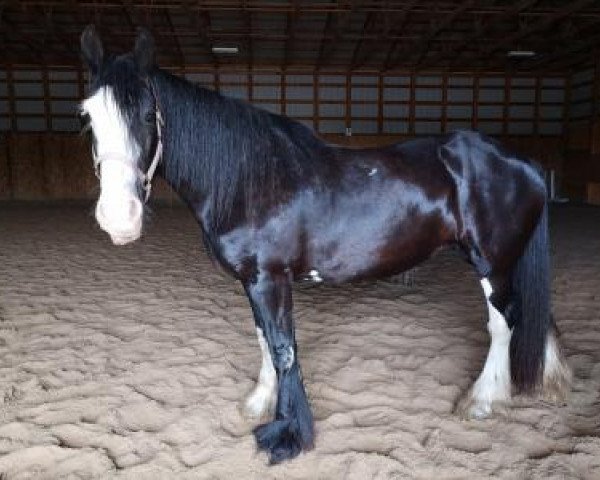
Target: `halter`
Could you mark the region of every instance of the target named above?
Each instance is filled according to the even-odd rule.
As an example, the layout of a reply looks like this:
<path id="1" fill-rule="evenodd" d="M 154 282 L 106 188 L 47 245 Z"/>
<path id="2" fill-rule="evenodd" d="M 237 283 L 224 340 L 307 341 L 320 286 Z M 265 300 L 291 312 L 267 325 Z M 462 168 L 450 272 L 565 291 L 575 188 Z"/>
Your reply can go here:
<path id="1" fill-rule="evenodd" d="M 147 83 L 151 91 L 155 101 L 155 109 L 156 125 L 157 143 L 153 159 L 146 173 L 135 167 L 140 181 L 145 192 L 144 202 L 147 203 L 151 193 L 152 180 L 162 156 L 163 149 L 162 136 L 162 129 L 164 123 L 158 103 L 158 99 L 153 88 L 152 83 Z M 100 168 L 100 164 L 107 161 L 120 162 L 132 168 L 131 162 L 123 159 L 122 154 L 108 152 L 99 157 L 96 154 L 95 149 L 92 149 L 92 153 L 95 173 L 96 177 L 101 180 Z"/>

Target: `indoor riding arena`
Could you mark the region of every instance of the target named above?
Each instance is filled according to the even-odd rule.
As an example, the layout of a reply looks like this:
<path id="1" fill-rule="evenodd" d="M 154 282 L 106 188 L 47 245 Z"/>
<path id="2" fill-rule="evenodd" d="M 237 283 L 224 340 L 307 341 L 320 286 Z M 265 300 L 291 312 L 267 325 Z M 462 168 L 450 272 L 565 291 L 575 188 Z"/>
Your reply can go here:
<path id="1" fill-rule="evenodd" d="M 333 0 L 81 1 L 25 0 L 0 3 L 0 479 L 424 479 L 600 479 L 600 2 L 592 0 L 397 0 Z M 550 274 L 521 283 L 523 303 L 550 297 L 551 313 L 520 342 L 539 340 L 533 389 L 518 389 L 516 337 L 523 334 L 526 308 L 511 296 L 501 309 L 494 268 L 485 260 L 494 247 L 466 255 L 461 247 L 435 248 L 425 261 L 401 263 L 410 268 L 338 283 L 322 264 L 270 263 L 293 293 L 258 302 L 251 288 L 263 279 L 262 253 L 276 243 L 295 249 L 288 227 L 262 241 L 260 253 L 251 248 L 238 272 L 228 261 L 220 246 L 244 234 L 232 228 L 216 239 L 199 212 L 205 197 L 181 198 L 167 179 L 174 134 L 170 112 L 175 104 L 153 79 L 176 76 L 203 89 L 203 96 L 245 114 L 227 122 L 219 113 L 179 119 L 182 131 L 194 131 L 199 146 L 210 143 L 228 152 L 244 141 L 248 157 L 211 164 L 213 178 L 243 162 L 251 170 L 252 155 L 276 136 L 288 145 L 301 135 L 323 152 L 343 152 L 370 183 L 388 171 L 367 161 L 372 156 L 411 151 L 412 147 L 375 148 L 403 142 L 446 142 L 462 130 L 476 130 L 514 166 L 534 173 L 541 196 L 535 218 L 521 228 L 516 214 L 529 199 L 509 192 L 514 180 L 491 168 L 491 181 L 468 180 L 466 168 L 451 169 L 443 156 L 449 142 L 414 160 L 407 175 L 401 153 L 396 174 L 412 192 L 414 172 L 435 183 L 441 174 L 429 170 L 432 161 L 457 183 L 449 198 L 458 206 L 462 190 L 482 196 L 506 190 L 484 210 L 467 202 L 455 208 L 475 208 L 474 222 L 492 218 L 500 208 L 513 212 L 477 234 L 495 245 L 499 235 L 528 235 L 548 218 L 549 235 L 544 256 L 529 265 L 534 273 L 542 271 L 549 250 Z M 385 208 L 395 211 L 382 182 L 376 203 L 363 204 L 358 192 L 343 217 L 312 210 L 322 220 L 312 239 L 335 224 L 337 245 L 349 238 L 343 265 L 371 261 L 382 252 L 369 249 L 383 234 L 351 219 L 376 217 Z M 130 177 L 135 201 L 121 211 L 140 209 L 141 238 L 115 237 L 101 221 L 100 199 L 118 187 L 117 169 Z M 147 140 L 119 128 L 138 121 L 122 114 L 100 123 L 91 101 L 122 86 L 137 85 L 128 106 L 142 90 L 151 111 L 141 129 Z M 415 221 L 395 230 L 416 249 L 430 240 Z M 241 128 L 246 117 L 285 126 L 278 130 Z M 325 172 L 337 169 L 338 156 L 308 159 Z M 111 87 L 110 81 L 131 71 L 118 65 L 133 65 L 137 76 Z M 296 120 L 315 132 L 260 112 L 248 105 Z M 269 181 L 254 184 L 254 195 L 268 195 Z M 114 150 L 120 145 L 134 145 L 129 160 Z M 242 170 L 230 182 L 247 192 Z M 412 215 L 419 207 L 409 202 L 397 208 Z M 472 158 L 479 165 L 492 163 L 491 154 Z M 273 167 L 276 178 L 294 178 L 292 172 L 277 170 Z M 410 255 L 407 248 L 396 245 L 394 256 Z M 203 154 L 193 158 L 202 177 Z M 179 81 L 180 91 L 201 92 Z M 317 175 L 320 188 L 335 188 Z M 185 142 L 175 146 L 191 156 Z M 528 255 L 524 239 L 518 255 Z"/>

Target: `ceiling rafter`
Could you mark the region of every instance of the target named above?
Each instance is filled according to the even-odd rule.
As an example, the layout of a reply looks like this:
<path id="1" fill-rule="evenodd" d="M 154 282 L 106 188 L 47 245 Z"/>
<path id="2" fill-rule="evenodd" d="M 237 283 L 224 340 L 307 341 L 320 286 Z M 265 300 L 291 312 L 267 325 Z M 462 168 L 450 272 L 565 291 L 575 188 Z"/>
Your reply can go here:
<path id="1" fill-rule="evenodd" d="M 71 44 L 73 41 L 73 39 L 68 37 L 56 23 L 53 19 L 52 8 L 44 8 L 44 15 L 36 16 L 36 20 L 43 28 L 45 33 L 50 34 L 56 42 L 60 45 Z M 47 42 L 47 38 L 44 38 L 43 43 L 46 44 Z M 75 57 L 77 55 L 72 55 Z"/>
<path id="2" fill-rule="evenodd" d="M 339 0 L 326 3 L 322 1 L 311 1 L 307 0 L 302 2 L 303 13 L 343 13 L 349 11 L 348 0 Z M 190 3 L 190 11 L 212 10 L 221 12 L 240 11 L 240 0 L 197 0 Z M 267 2 L 263 0 L 248 0 L 247 5 L 254 12 L 261 12 L 280 13 L 293 12 L 295 8 L 294 0 L 272 2 Z M 154 0 L 131 0 L 131 4 L 137 8 L 155 11 L 169 9 L 178 9 L 186 0 L 171 1 L 167 0 L 158 1 Z M 474 15 L 502 15 L 510 5 L 505 2 L 496 5 L 486 0 L 469 12 Z M 78 0 L 77 5 L 83 9 L 92 9 L 109 10 L 120 6 L 118 0 Z M 555 2 L 546 2 L 550 4 L 522 13 L 526 16 L 544 16 L 551 15 L 563 9 L 555 6 Z M 372 0 L 356 2 L 355 10 L 363 12 L 378 12 L 386 0 Z M 25 8 L 32 6 L 45 6 L 62 7 L 66 2 L 62 0 L 20 0 L 18 3 Z M 438 2 L 439 6 L 438 12 L 443 15 L 451 14 L 455 9 L 455 1 Z M 416 12 L 431 15 L 432 0 L 422 0 L 415 7 Z M 404 1 L 393 0 L 385 7 L 386 11 L 400 13 L 405 9 Z M 574 12 L 573 16 L 582 17 L 597 16 L 600 12 L 600 7 L 597 6 L 582 12 Z"/>
<path id="3" fill-rule="evenodd" d="M 293 12 L 287 12 L 286 25 L 286 32 L 287 38 L 285 42 L 284 49 L 284 54 L 283 65 L 286 69 L 290 62 L 290 54 L 292 50 L 295 37 L 295 33 L 296 25 L 298 19 L 301 13 L 300 10 L 300 4 L 299 0 L 294 1 L 296 8 Z"/>
<path id="4" fill-rule="evenodd" d="M 566 6 L 550 15 L 544 17 L 539 21 L 518 31 L 511 35 L 502 39 L 497 42 L 493 43 L 488 47 L 483 48 L 480 57 L 484 57 L 488 58 L 487 65 L 489 62 L 489 58 L 493 53 L 503 49 L 509 48 L 514 45 L 519 41 L 535 33 L 547 30 L 556 22 L 579 10 L 598 0 L 579 0 L 570 3 Z"/>
<path id="5" fill-rule="evenodd" d="M 124 1 L 120 1 L 122 7 L 123 15 L 127 22 L 129 30 L 132 32 L 136 31 L 135 23 L 133 19 L 133 15 L 131 11 L 131 2 L 126 0 Z M 126 45 L 124 50 L 129 50 L 133 48 L 133 45 Z M 116 36 L 111 36 L 111 40 L 115 40 Z"/>
<path id="6" fill-rule="evenodd" d="M 485 17 L 488 21 L 477 31 L 470 35 L 466 35 L 459 45 L 457 45 L 452 59 L 451 60 L 450 65 L 457 64 L 459 59 L 468 51 L 466 47 L 475 43 L 496 27 L 503 21 L 517 16 L 527 9 L 537 4 L 540 0 L 523 0 L 514 6 L 506 10 L 498 17 Z M 443 54 L 439 54 L 430 59 L 428 63 L 434 65 L 443 58 Z"/>
<path id="7" fill-rule="evenodd" d="M 557 63 L 567 65 L 569 65 L 573 59 L 571 55 L 578 54 L 583 51 L 592 52 L 594 48 L 600 45 L 600 34 L 595 35 L 582 39 L 573 39 L 569 42 L 569 46 L 537 61 L 531 63 L 525 68 L 534 69 L 538 69 L 550 63 Z"/>
<path id="8" fill-rule="evenodd" d="M 428 33 L 419 43 L 423 44 L 421 50 L 417 53 L 416 60 L 414 64 L 418 69 L 429 52 L 431 41 L 442 31 L 450 27 L 457 17 L 476 4 L 478 0 L 463 0 L 463 2 L 455 9 L 453 13 L 445 17 L 444 19 L 433 26 Z"/>
<path id="9" fill-rule="evenodd" d="M 418 2 L 418 0 L 412 0 L 404 6 L 404 8 L 399 17 L 397 27 L 393 30 L 398 31 L 402 31 L 409 18 L 411 11 L 416 5 Z M 391 64 L 391 60 L 393 57 L 399 43 L 398 40 L 394 40 L 390 45 L 383 64 L 382 70 L 385 71 L 389 69 Z"/>
<path id="10" fill-rule="evenodd" d="M 322 44 L 323 48 L 319 53 L 320 65 L 327 63 L 336 49 L 338 43 L 352 26 L 352 14 L 354 10 L 354 0 L 349 0 L 346 2 L 348 4 L 348 8 L 344 14 L 338 16 L 336 25 L 333 28 L 334 33 L 331 39 L 327 42 Z M 328 29 L 325 29 L 323 33 L 324 37 Z"/>
<path id="11" fill-rule="evenodd" d="M 247 32 L 252 32 L 252 11 L 249 7 L 249 0 L 244 0 L 243 4 L 245 28 Z M 247 35 L 245 40 L 246 40 L 247 53 L 248 59 L 248 64 L 251 69 L 254 63 L 254 50 L 253 39 L 251 35 Z"/>
<path id="12" fill-rule="evenodd" d="M 582 53 L 577 53 L 567 57 L 563 60 L 556 63 L 556 67 L 559 71 L 572 74 L 575 71 L 593 67 L 593 58 L 590 54 L 590 52 L 584 52 Z M 533 73 L 536 70 L 532 70 Z"/>
<path id="13" fill-rule="evenodd" d="M 333 16 L 331 13 L 327 13 L 319 47 L 319 51 L 317 56 L 316 65 L 317 69 L 321 68 L 323 64 L 323 60 L 325 49 L 326 43 L 325 39 L 326 37 L 326 33 L 331 29 L 333 20 Z"/>
<path id="14" fill-rule="evenodd" d="M 177 64 L 184 65 L 185 61 L 182 53 L 178 50 L 176 40 L 174 36 L 174 32 L 170 27 L 168 36 L 171 41 L 166 43 L 166 37 L 160 29 L 156 29 L 149 10 L 140 8 L 131 0 L 120 0 L 123 12 L 131 31 L 137 34 L 137 28 L 143 26 L 149 30 L 155 38 L 156 43 L 163 46 L 164 49 L 167 44 L 170 51 L 170 57 L 178 59 Z M 168 15 L 169 11 L 165 10 L 164 14 Z M 169 20 L 166 25 L 169 26 Z M 161 14 L 163 18 L 165 17 Z"/>
<path id="15" fill-rule="evenodd" d="M 188 18 L 194 30 L 200 38 L 202 47 L 210 59 L 210 64 L 215 68 L 219 66 L 219 61 L 212 48 L 212 41 L 207 32 L 210 31 L 211 25 L 211 21 L 209 13 L 205 10 L 201 10 L 196 13 L 191 13 Z M 188 4 L 192 2 L 188 2 Z"/>
<path id="16" fill-rule="evenodd" d="M 22 43 L 28 47 L 27 54 L 30 58 L 34 58 L 41 64 L 46 64 L 47 60 L 45 52 L 49 50 L 53 52 L 56 51 L 54 46 L 40 42 L 35 38 L 17 28 L 14 27 L 14 23 L 9 17 L 8 12 L 5 11 L 2 18 L 4 27 L 4 31 L 8 34 L 18 37 Z"/>
<path id="17" fill-rule="evenodd" d="M 104 33 L 107 46 L 117 52 L 131 50 L 137 25 L 147 25 L 156 37 L 158 62 L 169 67 L 273 67 L 284 70 L 290 66 L 322 69 L 330 67 L 342 71 L 380 72 L 418 70 L 502 71 L 509 66 L 523 72 L 550 71 L 570 62 L 568 55 L 576 47 L 575 55 L 584 57 L 588 46 L 583 40 L 597 33 L 588 26 L 600 21 L 600 2 L 590 0 L 574 0 L 562 3 L 555 0 L 487 0 L 481 3 L 470 0 L 306 0 L 282 0 L 277 2 L 261 0 L 27 0 L 0 2 L 0 7 L 11 21 L 3 22 L 0 40 L 3 54 L 0 63 L 15 64 L 51 62 L 55 65 L 79 65 L 80 57 L 77 40 L 86 24 L 94 21 Z M 518 48 L 536 50 L 538 57 L 516 61 L 507 58 L 503 51 Z M 241 47 L 238 55 L 223 57 L 214 53 L 212 46 L 221 44 L 226 45 L 236 44 Z"/>
<path id="18" fill-rule="evenodd" d="M 363 45 L 367 41 L 366 37 L 366 33 L 376 24 L 376 13 L 371 12 L 366 15 L 365 20 L 363 24 L 361 37 L 357 41 L 352 54 L 348 69 L 350 71 L 354 70 L 359 62 L 359 54 Z"/>
<path id="19" fill-rule="evenodd" d="M 165 20 L 171 32 L 172 41 L 175 49 L 179 64 L 182 69 L 185 67 L 185 56 L 182 48 L 176 31 L 171 17 L 171 11 L 165 10 L 164 14 Z"/>

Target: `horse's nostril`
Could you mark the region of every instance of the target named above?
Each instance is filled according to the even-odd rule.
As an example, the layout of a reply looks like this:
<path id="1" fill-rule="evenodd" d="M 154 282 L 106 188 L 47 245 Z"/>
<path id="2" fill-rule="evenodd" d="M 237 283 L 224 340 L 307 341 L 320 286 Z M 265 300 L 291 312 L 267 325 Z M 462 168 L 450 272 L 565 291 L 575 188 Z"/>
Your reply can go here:
<path id="1" fill-rule="evenodd" d="M 130 200 L 129 210 L 128 214 L 129 212 L 130 219 L 134 219 L 138 217 L 140 215 L 141 211 L 141 204 L 138 200 L 134 199 Z"/>
<path id="2" fill-rule="evenodd" d="M 111 228 L 128 229 L 140 220 L 142 212 L 142 203 L 138 200 L 134 198 L 114 204 L 103 201 L 98 202 L 96 209 L 96 220 L 102 225 L 106 226 L 110 225 Z"/>

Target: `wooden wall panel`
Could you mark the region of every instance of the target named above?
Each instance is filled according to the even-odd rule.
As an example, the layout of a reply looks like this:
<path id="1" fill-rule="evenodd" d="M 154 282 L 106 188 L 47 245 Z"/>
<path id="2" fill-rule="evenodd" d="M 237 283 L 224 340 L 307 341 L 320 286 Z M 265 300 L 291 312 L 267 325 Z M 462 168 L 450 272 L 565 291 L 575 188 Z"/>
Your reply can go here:
<path id="1" fill-rule="evenodd" d="M 9 160 L 9 151 L 8 149 L 9 145 L 7 135 L 0 135 L 0 200 L 9 199 L 12 194 L 12 189 L 11 174 Z"/>
<path id="2" fill-rule="evenodd" d="M 88 198 L 94 195 L 97 189 L 97 180 L 93 174 L 90 148 L 87 140 L 84 136 L 64 134 L 59 135 L 45 134 L 44 139 L 45 175 L 48 185 L 48 196 L 52 199 L 71 199 Z"/>
<path id="3" fill-rule="evenodd" d="M 553 169 L 560 175 L 563 169 L 563 159 L 564 143 L 562 137 L 538 137 L 507 136 L 503 137 L 498 137 L 499 140 L 523 155 L 534 159 L 543 165 L 546 169 Z M 330 134 L 321 136 L 328 142 L 349 147 L 357 148 L 374 147 L 390 145 L 394 143 L 404 141 L 409 139 L 412 135 L 382 135 L 374 136 L 368 135 L 364 136 L 356 135 L 349 137 L 341 135 L 334 135 Z"/>
<path id="4" fill-rule="evenodd" d="M 591 128 L 590 149 L 590 153 L 593 155 L 600 155 L 600 119 L 597 118 L 594 122 Z"/>
<path id="5" fill-rule="evenodd" d="M 11 133 L 0 137 L 0 199 L 33 200 L 70 200 L 95 199 L 99 192 L 99 180 L 94 176 L 89 140 L 84 136 L 78 134 L 26 133 Z M 152 198 L 172 203 L 178 201 L 171 189 L 162 179 L 156 179 L 153 185 Z"/>
<path id="6" fill-rule="evenodd" d="M 595 69 L 577 72 L 570 78 L 567 101 L 568 112 L 565 118 L 567 126 L 565 157 L 564 192 L 570 198 L 598 204 L 597 193 L 600 180 L 600 59 L 596 54 Z"/>
<path id="7" fill-rule="evenodd" d="M 86 137 L 77 134 L 15 133 L 6 136 L 6 145 L 0 144 L 0 199 L 14 198 L 20 200 L 58 200 L 95 199 L 99 192 L 99 184 L 93 172 L 89 143 Z M 552 168 L 560 175 L 563 169 L 563 155 L 564 145 L 561 137 L 534 137 L 508 136 L 500 139 L 518 151 L 537 160 L 547 168 Z M 409 134 L 387 135 L 357 135 L 349 136 L 334 134 L 321 136 L 328 142 L 345 146 L 359 148 L 389 145 L 412 138 Z M 152 199 L 170 203 L 179 203 L 179 199 L 162 179 L 157 178 L 153 185 Z M 13 165 L 13 176 L 14 188 L 10 191 L 7 159 Z M 586 167 L 589 174 L 596 173 L 591 167 Z M 6 153 L 10 154 L 8 159 Z"/>
<path id="8" fill-rule="evenodd" d="M 41 138 L 41 134 L 35 133 L 24 135 L 12 135 L 8 137 L 12 168 L 13 180 L 13 196 L 16 199 L 31 200 L 42 200 L 48 198 L 48 192 L 44 180 L 44 161 Z"/>
<path id="9" fill-rule="evenodd" d="M 543 115 L 550 105 L 560 109 L 563 103 L 545 99 L 545 93 L 564 92 L 566 84 L 564 77 L 516 76 L 478 73 L 396 74 L 379 78 L 375 75 L 340 72 L 318 72 L 308 76 L 306 71 L 292 71 L 204 70 L 188 66 L 184 76 L 195 84 L 243 99 L 271 111 L 288 114 L 312 126 L 320 133 L 343 133 L 350 126 L 353 134 L 406 133 L 424 134 L 442 132 L 471 125 L 491 134 L 514 134 L 529 135 L 539 128 L 542 135 L 561 135 L 562 119 Z M 16 131 L 42 131 L 65 132 L 78 130 L 77 110 L 84 91 L 83 71 L 65 68 L 35 71 L 7 70 L 4 80 L 0 78 L 0 101 L 5 104 L 4 111 L 0 110 L 0 128 Z M 285 94 L 290 90 L 308 92 L 299 96 Z M 376 95 L 362 96 L 371 85 Z M 524 109 L 531 109 L 531 117 L 522 113 Z M 529 98 L 524 95 L 531 91 L 536 93 Z"/>

